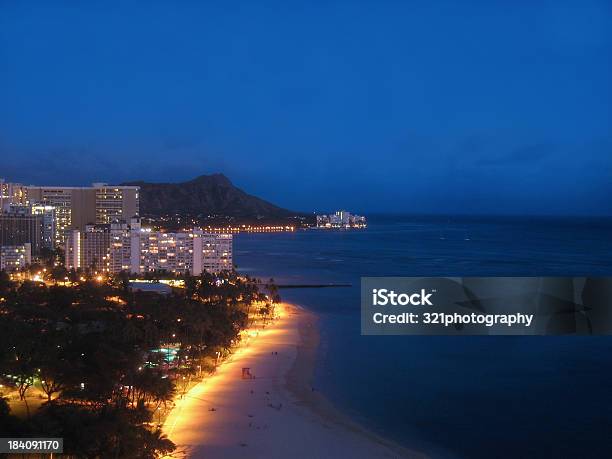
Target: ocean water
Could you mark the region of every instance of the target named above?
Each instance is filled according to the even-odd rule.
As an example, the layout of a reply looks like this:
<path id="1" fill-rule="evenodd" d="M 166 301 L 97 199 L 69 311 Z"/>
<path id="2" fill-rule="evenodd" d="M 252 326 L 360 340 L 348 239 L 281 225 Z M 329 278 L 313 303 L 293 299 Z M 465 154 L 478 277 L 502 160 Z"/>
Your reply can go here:
<path id="1" fill-rule="evenodd" d="M 368 229 L 343 231 L 307 230 L 293 233 L 241 234 L 235 237 L 235 261 L 241 271 L 264 278 L 272 277 L 280 284 L 315 283 L 351 283 L 351 288 L 283 289 L 281 295 L 318 313 L 321 318 L 321 346 L 314 387 L 333 401 L 336 406 L 373 431 L 435 457 L 478 458 L 581 458 L 612 457 L 612 337 L 456 337 L 360 336 L 359 285 L 361 276 L 489 276 L 493 275 L 516 276 L 542 275 L 553 276 L 612 275 L 612 219 L 416 217 L 408 216 L 370 216 Z"/>

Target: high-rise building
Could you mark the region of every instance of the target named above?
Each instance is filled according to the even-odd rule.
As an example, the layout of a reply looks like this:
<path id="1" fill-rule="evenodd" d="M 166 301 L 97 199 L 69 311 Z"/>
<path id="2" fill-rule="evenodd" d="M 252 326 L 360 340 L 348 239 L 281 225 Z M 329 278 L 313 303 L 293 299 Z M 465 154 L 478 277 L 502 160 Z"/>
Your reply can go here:
<path id="1" fill-rule="evenodd" d="M 0 209 L 4 208 L 7 205 L 26 205 L 28 200 L 27 195 L 28 190 L 24 185 L 17 183 L 8 183 L 4 181 L 6 180 L 0 178 Z"/>
<path id="2" fill-rule="evenodd" d="M 233 268 L 232 259 L 232 234 L 207 234 L 198 229 L 188 232 L 165 233 L 141 228 L 139 220 L 133 218 L 130 224 L 118 223 L 90 226 L 84 232 L 76 230 L 70 231 L 66 249 L 66 264 L 68 268 L 85 268 L 112 273 L 123 271 L 134 273 L 141 273 L 159 270 L 177 273 L 188 273 L 199 276 L 203 271 L 216 272 Z"/>
<path id="3" fill-rule="evenodd" d="M 65 265 L 66 269 L 77 269 L 81 267 L 81 231 L 77 230 L 71 230 L 66 233 L 65 252 Z"/>
<path id="4" fill-rule="evenodd" d="M 111 237 L 110 225 L 88 225 L 84 231 L 74 230 L 69 231 L 66 244 L 66 269 L 72 269 L 82 268 L 94 272 L 109 272 L 109 257 Z"/>
<path id="5" fill-rule="evenodd" d="M 93 223 L 93 217 L 91 220 L 86 217 L 79 219 L 76 215 L 86 209 L 86 205 L 80 206 L 76 203 L 84 203 L 86 191 L 67 187 L 48 188 L 40 187 L 29 187 L 28 192 L 29 197 L 35 202 L 41 203 L 44 205 L 54 206 L 55 210 L 57 241 L 59 244 L 63 244 L 65 240 L 66 232 L 74 227 L 72 223 L 82 219 L 79 223 L 85 224 L 89 220 L 89 223 Z"/>
<path id="6" fill-rule="evenodd" d="M 4 216 L 2 227 L 4 228 L 4 235 L 3 239 L 5 244 L 20 243 L 28 242 L 32 244 L 33 250 L 33 254 L 38 254 L 41 248 L 46 248 L 53 249 L 56 243 L 55 236 L 55 209 L 51 206 L 11 204 L 6 203 L 0 211 L 0 215 Z M 40 236 L 34 236 L 32 232 L 36 227 L 40 232 Z M 40 222 L 36 219 L 28 218 L 35 215 L 40 217 Z M 26 226 L 33 223 L 32 228 Z"/>
<path id="7" fill-rule="evenodd" d="M 139 187 L 117 186 L 111 186 L 101 183 L 96 183 L 92 185 L 95 190 L 95 224 L 109 224 L 118 220 L 127 220 L 139 214 Z"/>
<path id="8" fill-rule="evenodd" d="M 45 248 L 52 249 L 61 242 L 57 237 L 56 224 L 56 218 L 55 207 L 47 205 L 31 205 L 31 213 L 34 215 L 41 215 L 42 219 L 41 238 L 41 246 Z"/>
<path id="9" fill-rule="evenodd" d="M 87 225 L 96 224 L 109 224 L 118 220 L 127 220 L 139 214 L 139 186 L 110 186 L 104 183 L 96 183 L 89 187 L 65 187 L 27 186 L 17 183 L 10 183 L 0 178 L 0 212 L 7 210 L 11 213 L 28 213 L 42 216 L 43 233 L 41 242 L 32 241 L 32 251 L 36 255 L 41 247 L 50 247 L 64 245 L 68 232 L 72 230 L 78 230 L 85 231 Z"/>
<path id="10" fill-rule="evenodd" d="M 141 252 L 140 239 L 141 228 L 140 221 L 134 217 L 129 225 L 122 223 L 115 223 L 111 224 L 110 260 L 109 271 L 113 273 L 124 271 L 135 273 L 141 272 L 140 264 Z"/>
<path id="11" fill-rule="evenodd" d="M 116 220 L 127 220 L 139 214 L 139 187 L 131 186 L 111 186 L 100 183 L 96 183 L 89 187 L 47 187 L 31 186 L 27 187 L 27 197 L 30 202 L 34 202 L 55 207 L 57 243 L 61 244 L 65 242 L 67 231 L 76 229 L 84 231 L 86 226 L 92 224 L 109 224 Z"/>
<path id="12" fill-rule="evenodd" d="M 193 272 L 193 260 L 195 253 L 193 247 L 194 238 L 192 234 L 183 232 L 179 233 L 165 233 L 150 231 L 141 231 L 140 235 L 141 253 L 141 271 L 165 270 L 172 272 Z"/>
<path id="13" fill-rule="evenodd" d="M 202 244 L 202 268 L 199 272 L 205 271 L 212 272 L 218 272 L 224 270 L 229 270 L 233 269 L 233 255 L 232 250 L 233 242 L 233 238 L 231 234 L 220 234 L 206 233 L 198 232 L 196 237 Z M 199 248 L 195 247 L 193 252 L 199 252 Z"/>
<path id="14" fill-rule="evenodd" d="M 31 263 L 31 244 L 27 243 L 23 244 L 10 246 L 0 246 L 0 270 L 8 271 L 12 271 L 23 268 L 27 265 Z"/>
<path id="15" fill-rule="evenodd" d="M 12 212 L 10 213 L 0 213 L 0 246 L 20 246 L 27 243 L 31 245 L 31 255 L 37 255 L 42 247 L 43 219 L 42 215 L 35 215 L 18 212 Z"/>

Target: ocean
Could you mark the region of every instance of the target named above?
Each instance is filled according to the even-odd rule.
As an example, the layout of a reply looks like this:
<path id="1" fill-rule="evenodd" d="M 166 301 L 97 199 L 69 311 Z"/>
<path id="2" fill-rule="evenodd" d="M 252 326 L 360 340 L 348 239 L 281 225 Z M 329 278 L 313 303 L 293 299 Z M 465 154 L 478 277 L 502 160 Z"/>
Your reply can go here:
<path id="1" fill-rule="evenodd" d="M 370 216 L 367 230 L 305 230 L 292 233 L 240 234 L 235 237 L 234 259 L 239 271 L 265 279 L 272 277 L 279 284 L 351 283 L 350 287 L 335 288 L 281 289 L 281 297 L 316 312 L 321 318 L 321 343 L 314 387 L 325 395 L 341 410 L 372 431 L 438 458 L 611 457 L 612 445 L 612 337 L 475 337 L 360 336 L 359 287 L 361 276 L 553 276 L 612 275 L 612 219 L 566 218 L 430 217 L 396 216 Z"/>

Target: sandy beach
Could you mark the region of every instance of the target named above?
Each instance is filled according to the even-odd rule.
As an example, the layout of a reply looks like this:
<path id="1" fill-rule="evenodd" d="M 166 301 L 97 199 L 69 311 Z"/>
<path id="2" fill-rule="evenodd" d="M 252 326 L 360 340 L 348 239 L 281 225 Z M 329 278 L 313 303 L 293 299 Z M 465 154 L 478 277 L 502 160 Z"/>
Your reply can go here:
<path id="1" fill-rule="evenodd" d="M 400 447 L 366 431 L 341 414 L 322 396 L 312 389 L 311 383 L 319 338 L 316 315 L 296 306 L 282 304 L 280 318 L 252 338 L 247 346 L 243 346 L 210 377 L 190 390 L 171 412 L 164 425 L 164 432 L 179 446 L 173 456 L 211 459 L 256 458 L 419 458 L 423 456 Z M 254 379 L 241 378 L 243 368 L 249 368 Z"/>

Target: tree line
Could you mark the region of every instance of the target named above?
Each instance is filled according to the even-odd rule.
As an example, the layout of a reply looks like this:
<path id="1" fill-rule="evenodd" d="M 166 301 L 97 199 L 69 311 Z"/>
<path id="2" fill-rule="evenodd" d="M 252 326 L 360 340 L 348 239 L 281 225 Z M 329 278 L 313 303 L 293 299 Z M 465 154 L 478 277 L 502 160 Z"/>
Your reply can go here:
<path id="1" fill-rule="evenodd" d="M 12 414 L 8 400 L 0 397 L 0 430 L 4 436 L 63 437 L 65 454 L 90 458 L 154 458 L 174 451 L 175 445 L 161 433 L 156 415 L 173 400 L 176 394 L 186 391 L 191 381 L 204 373 L 213 371 L 220 356 L 226 354 L 240 339 L 240 331 L 249 325 L 249 314 L 268 318 L 273 312 L 273 302 L 280 300 L 273 283 L 266 284 L 269 295 L 255 279 L 230 271 L 215 274 L 205 273 L 197 277 L 183 276 L 184 288 L 173 288 L 168 294 L 132 289 L 127 273 L 104 279 L 87 272 L 65 272 L 57 268 L 30 267 L 29 277 L 36 272 L 45 274 L 37 281 L 12 279 L 4 272 L 0 272 L 0 379 L 4 388 L 15 392 L 26 408 L 26 415 L 19 417 Z M 37 408 L 31 409 L 28 398 L 34 387 L 45 399 Z M 67 278 L 71 282 L 59 283 Z"/>

